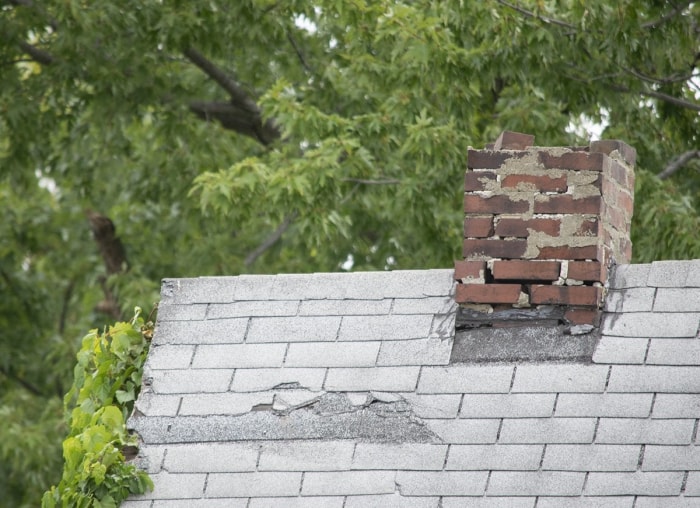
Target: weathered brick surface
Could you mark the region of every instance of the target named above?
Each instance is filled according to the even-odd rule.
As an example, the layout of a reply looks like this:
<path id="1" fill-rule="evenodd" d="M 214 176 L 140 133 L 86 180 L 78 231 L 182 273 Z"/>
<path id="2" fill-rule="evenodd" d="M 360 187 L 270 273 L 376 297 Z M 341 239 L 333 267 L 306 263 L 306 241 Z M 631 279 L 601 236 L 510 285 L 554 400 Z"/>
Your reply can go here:
<path id="1" fill-rule="evenodd" d="M 557 214 L 561 213 L 570 214 L 599 214 L 601 203 L 601 198 L 598 196 L 583 197 L 578 199 L 570 195 L 548 195 L 537 198 L 534 203 L 534 213 L 551 214 Z"/>
<path id="2" fill-rule="evenodd" d="M 565 192 L 567 189 L 567 179 L 564 175 L 557 177 L 520 174 L 506 175 L 501 182 L 502 188 L 516 188 L 520 190 L 534 190 L 542 192 Z"/>
<path id="3" fill-rule="evenodd" d="M 607 158 L 602 153 L 570 152 L 557 156 L 551 154 L 545 151 L 538 152 L 539 160 L 546 169 L 565 169 L 583 171 L 602 171 Z"/>
<path id="4" fill-rule="evenodd" d="M 458 303 L 517 303 L 519 299 L 522 288 L 519 284 L 493 284 L 489 285 L 473 284 L 457 285 L 455 298 Z"/>
<path id="5" fill-rule="evenodd" d="M 490 213 L 501 213 L 514 214 L 527 212 L 531 206 L 527 200 L 517 200 L 505 195 L 499 195 L 488 197 L 477 195 L 465 195 L 464 202 L 464 211 L 471 214 Z"/>
<path id="6" fill-rule="evenodd" d="M 493 225 L 493 219 L 491 215 L 487 217 L 472 217 L 466 220 L 464 224 L 464 238 L 487 238 L 493 235 L 494 228 Z"/>
<path id="7" fill-rule="evenodd" d="M 468 278 L 475 278 L 473 279 L 483 278 L 486 265 L 485 261 L 455 261 L 454 278 L 457 280 Z"/>
<path id="8" fill-rule="evenodd" d="M 491 182 L 495 182 L 496 178 L 496 173 L 489 171 L 469 171 L 465 173 L 465 191 L 479 191 L 486 190 L 486 186 Z"/>
<path id="9" fill-rule="evenodd" d="M 597 307 L 602 298 L 602 288 L 590 286 L 561 286 L 539 285 L 530 285 L 530 301 L 534 304 L 557 304 L 577 306 L 588 306 Z"/>
<path id="10" fill-rule="evenodd" d="M 465 257 L 481 256 L 486 259 L 495 258 L 517 259 L 524 255 L 527 247 L 526 241 L 518 239 L 505 240 L 491 239 L 477 239 L 479 240 L 466 239 L 463 243 L 463 252 Z"/>
<path id="11" fill-rule="evenodd" d="M 557 280 L 560 273 L 560 263 L 553 261 L 542 261 L 536 262 L 532 261 L 513 260 L 509 261 L 494 261 L 493 265 L 492 274 L 496 280 Z"/>
<path id="12" fill-rule="evenodd" d="M 561 221 L 557 219 L 535 218 L 537 219 L 526 219 L 500 218 L 495 229 L 495 234 L 500 237 L 514 237 L 525 238 L 529 236 L 531 231 L 541 232 L 553 237 L 558 236 L 561 225 Z M 466 219 L 465 224 L 470 221 L 474 219 Z"/>

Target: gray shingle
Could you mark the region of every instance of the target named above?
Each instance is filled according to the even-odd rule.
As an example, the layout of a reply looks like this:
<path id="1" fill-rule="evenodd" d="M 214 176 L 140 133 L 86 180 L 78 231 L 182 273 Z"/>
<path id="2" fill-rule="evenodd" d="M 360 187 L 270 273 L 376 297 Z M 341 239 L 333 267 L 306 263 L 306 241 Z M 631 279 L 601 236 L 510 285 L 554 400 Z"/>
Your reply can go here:
<path id="1" fill-rule="evenodd" d="M 634 496 L 617 497 L 539 497 L 537 505 L 538 508 L 632 508 L 635 500 Z"/>
<path id="2" fill-rule="evenodd" d="M 561 445 L 553 444 L 547 446 L 542 466 L 542 470 L 579 471 L 636 471 L 641 447 L 637 445 Z"/>
<path id="3" fill-rule="evenodd" d="M 672 497 L 643 497 L 639 496 L 635 505 L 635 508 L 700 508 L 700 499 L 696 498 Z"/>
<path id="4" fill-rule="evenodd" d="M 675 471 L 700 470 L 700 446 L 658 446 L 650 445 L 646 446 L 641 470 L 646 471 Z"/>
<path id="5" fill-rule="evenodd" d="M 652 418 L 697 418 L 700 413 L 700 394 L 670 394 L 658 394 L 655 399 L 652 414 Z"/>
<path id="6" fill-rule="evenodd" d="M 543 445 L 451 445 L 445 469 L 450 470 L 538 470 L 543 450 Z"/>
<path id="7" fill-rule="evenodd" d="M 206 496 L 211 498 L 224 497 L 253 497 L 294 496 L 298 495 L 301 483 L 302 473 L 290 472 L 257 472 L 245 473 L 211 473 L 208 477 L 206 492 Z"/>
<path id="8" fill-rule="evenodd" d="M 689 271 L 688 276 L 686 280 L 686 286 L 696 288 L 700 287 L 700 260 L 697 259 L 686 262 L 689 264 Z"/>
<path id="9" fill-rule="evenodd" d="M 223 304 L 211 304 L 207 313 L 207 320 L 240 317 L 280 316 L 295 316 L 299 307 L 299 301 L 295 300 L 289 300 L 287 301 L 241 301 Z"/>
<path id="10" fill-rule="evenodd" d="M 471 497 L 467 498 L 455 497 L 443 497 L 442 508 L 534 508 L 536 497 Z"/>
<path id="11" fill-rule="evenodd" d="M 208 443 L 202 444 L 168 445 L 163 468 L 171 473 L 186 472 L 194 473 L 205 472 L 232 472 L 255 471 L 257 462 L 259 445 L 246 443 Z"/>
<path id="12" fill-rule="evenodd" d="M 206 304 L 171 304 L 161 303 L 158 308 L 158 316 L 157 318 L 159 322 L 172 321 L 182 321 L 203 320 L 206 314 L 207 306 Z"/>
<path id="13" fill-rule="evenodd" d="M 308 342 L 335 341 L 341 318 L 334 316 L 325 316 L 323 317 L 272 317 L 266 318 L 258 317 L 252 318 L 245 342 L 252 343 L 277 342 Z"/>
<path id="14" fill-rule="evenodd" d="M 135 404 L 136 409 L 145 416 L 176 416 L 180 403 L 181 395 L 169 395 L 155 394 L 149 390 L 142 390 Z"/>
<path id="15" fill-rule="evenodd" d="M 392 299 L 384 299 L 380 300 L 308 300 L 302 301 L 300 306 L 299 315 L 304 316 L 338 316 L 361 315 L 385 315 L 390 313 L 392 303 Z"/>
<path id="16" fill-rule="evenodd" d="M 497 436 L 500 423 L 499 419 L 458 419 L 456 420 L 450 419 L 448 420 L 426 420 L 426 425 L 446 443 L 465 444 L 495 443 Z"/>
<path id="17" fill-rule="evenodd" d="M 452 496 L 463 495 L 467 496 L 482 495 L 485 489 L 488 472 L 464 472 L 460 471 L 440 472 L 421 472 L 399 471 L 396 476 L 396 481 L 401 494 L 407 496 Z"/>
<path id="18" fill-rule="evenodd" d="M 653 394 L 560 394 L 557 400 L 555 416 L 568 417 L 582 417 L 586 416 L 611 417 L 628 417 L 643 418 L 649 416 L 653 398 Z"/>
<path id="19" fill-rule="evenodd" d="M 582 491 L 586 474 L 575 472 L 517 472 L 495 471 L 491 473 L 487 492 L 488 496 L 504 496 L 509 495 L 518 496 L 572 496 L 579 495 Z"/>
<path id="20" fill-rule="evenodd" d="M 153 503 L 152 508 L 247 508 L 247 499 L 235 499 L 231 498 L 225 499 L 213 499 L 201 499 L 171 500 L 163 501 L 155 500 Z M 126 505 L 122 504 L 120 508 L 124 507 Z"/>
<path id="21" fill-rule="evenodd" d="M 602 333 L 619 336 L 630 337 L 696 337 L 700 320 L 700 313 L 650 313 L 607 314 L 603 316 Z"/>
<path id="22" fill-rule="evenodd" d="M 690 444 L 695 421 L 690 419 L 660 420 L 617 418 L 601 418 L 599 424 L 596 436 L 596 443 L 621 444 Z"/>
<path id="23" fill-rule="evenodd" d="M 355 444 L 350 441 L 311 441 L 307 442 L 295 440 L 297 441 L 266 442 L 262 444 L 258 470 L 263 471 L 341 471 L 350 469 Z"/>
<path id="24" fill-rule="evenodd" d="M 500 418 L 547 417 L 553 414 L 554 405 L 556 394 L 464 394 L 460 416 L 464 418 Z"/>
<path id="25" fill-rule="evenodd" d="M 656 261 L 651 264 L 648 281 L 647 282 L 649 286 L 658 287 L 681 287 L 685 286 L 691 267 L 690 263 L 675 261 Z"/>
<path id="26" fill-rule="evenodd" d="M 151 377 L 153 392 L 159 394 L 192 393 L 201 393 L 222 392 L 227 391 L 231 381 L 232 371 L 219 369 L 184 369 L 180 370 L 157 370 L 147 372 L 145 377 Z"/>
<path id="27" fill-rule="evenodd" d="M 654 304 L 654 297 L 656 290 L 655 288 L 630 288 L 628 289 L 611 291 L 607 294 L 605 304 L 605 311 L 610 312 L 620 313 L 623 312 L 638 312 L 651 311 Z"/>
<path id="28" fill-rule="evenodd" d="M 279 385 L 298 383 L 298 387 L 307 389 L 313 391 L 320 391 L 326 374 L 326 369 L 320 368 L 289 368 L 269 369 L 260 368 L 256 369 L 237 369 L 233 378 L 231 389 L 238 392 L 250 392 L 270 390 Z"/>
<path id="29" fill-rule="evenodd" d="M 444 365 L 448 364 L 452 350 L 452 339 L 448 340 L 433 338 L 431 339 L 419 339 L 381 342 L 381 347 L 377 361 L 377 365 L 384 366 L 417 365 Z"/>
<path id="30" fill-rule="evenodd" d="M 529 365 L 519 365 L 516 370 L 515 379 L 512 389 L 513 393 L 520 392 L 600 392 L 604 390 L 609 367 L 594 365 L 553 365 L 531 364 Z"/>
<path id="31" fill-rule="evenodd" d="M 683 478 L 683 473 L 667 472 L 657 473 L 645 472 L 623 473 L 607 473 L 593 472 L 588 475 L 585 492 L 586 495 L 605 495 L 609 496 L 620 495 L 650 495 L 654 496 L 665 495 L 679 495 Z"/>
<path id="32" fill-rule="evenodd" d="M 649 274 L 651 268 L 651 264 L 640 264 L 638 265 L 619 265 L 615 267 L 611 275 L 610 282 L 610 287 L 613 289 L 617 289 L 639 287 L 646 287 Z"/>
<path id="33" fill-rule="evenodd" d="M 235 393 L 225 392 L 227 393 L 187 395 L 183 396 L 181 406 L 178 414 L 183 416 L 200 415 L 204 416 L 211 415 L 240 415 L 249 413 L 254 406 L 261 405 L 272 405 L 274 394 L 270 392 L 244 393 Z"/>
<path id="34" fill-rule="evenodd" d="M 672 340 L 664 339 L 652 339 L 650 343 L 649 349 L 646 361 L 647 364 L 668 365 L 700 365 L 700 340 L 696 339 L 676 339 Z"/>
<path id="35" fill-rule="evenodd" d="M 514 366 L 510 365 L 484 366 L 479 365 L 452 365 L 445 367 L 423 367 L 418 387 L 417 393 L 507 393 L 509 390 Z"/>
<path id="36" fill-rule="evenodd" d="M 180 321 L 166 322 L 157 321 L 153 344 L 234 344 L 243 342 L 248 323 L 248 318 L 234 318 L 228 319 L 184 322 Z"/>
<path id="37" fill-rule="evenodd" d="M 305 474 L 302 490 L 302 496 L 333 495 L 389 494 L 394 492 L 395 488 L 394 480 L 396 475 L 395 471 L 345 471 L 341 472 L 310 472 Z"/>
<path id="38" fill-rule="evenodd" d="M 371 341 L 376 340 L 385 341 L 424 338 L 429 337 L 433 315 L 422 315 L 400 316 L 391 315 L 387 316 L 344 316 L 337 340 L 344 341 Z"/>
<path id="39" fill-rule="evenodd" d="M 700 367 L 640 366 L 613 365 L 607 392 L 650 392 L 675 393 L 700 393 Z"/>
<path id="40" fill-rule="evenodd" d="M 390 392 L 395 391 L 403 392 L 415 390 L 420 367 L 379 367 L 375 368 L 329 368 L 324 386 L 327 391 L 368 391 L 373 390 Z"/>
<path id="41" fill-rule="evenodd" d="M 205 484 L 206 474 L 193 474 L 189 473 L 175 474 L 170 474 L 166 472 L 149 475 L 154 485 L 153 491 L 134 498 L 135 499 L 184 499 L 199 498 L 203 495 Z"/>
<path id="42" fill-rule="evenodd" d="M 520 444 L 557 443 L 592 443 L 594 434 L 595 418 L 522 418 L 520 419 L 507 419 L 503 421 L 499 438 L 500 443 Z"/>
<path id="43" fill-rule="evenodd" d="M 381 344 L 380 340 L 372 342 L 342 342 L 296 343 L 289 344 L 284 366 L 291 367 L 367 367 L 375 365 Z"/>
<path id="44" fill-rule="evenodd" d="M 409 392 L 400 394 L 411 406 L 412 411 L 417 417 L 429 419 L 436 418 L 454 418 L 457 416 L 462 395 L 458 394 L 419 395 Z"/>
<path id="45" fill-rule="evenodd" d="M 192 364 L 192 369 L 211 368 L 244 368 L 267 367 L 277 367 L 283 364 L 287 344 L 277 343 L 263 343 L 261 344 L 254 344 L 204 345 L 198 346 Z"/>
<path id="46" fill-rule="evenodd" d="M 647 338 L 630 338 L 624 337 L 602 336 L 597 344 L 592 358 L 594 363 L 623 364 L 643 364 L 645 357 L 649 341 Z"/>
<path id="47" fill-rule="evenodd" d="M 155 345 L 149 349 L 148 358 L 148 367 L 151 369 L 183 369 L 189 367 L 195 347 L 194 345 Z"/>
<path id="48" fill-rule="evenodd" d="M 382 443 L 357 443 L 351 469 L 382 470 L 400 469 L 407 470 L 441 470 L 443 466 L 447 452 L 447 445 L 441 445 L 413 443 L 404 444 Z"/>
<path id="49" fill-rule="evenodd" d="M 685 491 L 685 496 L 700 496 L 700 472 L 694 471 L 696 472 L 689 472 L 687 479 Z"/>
<path id="50" fill-rule="evenodd" d="M 364 496 L 348 496 L 344 508 L 438 508 L 440 500 L 438 497 L 407 497 L 396 494 L 386 494 L 388 495 Z"/>
<path id="51" fill-rule="evenodd" d="M 399 298 L 395 299 L 393 305 L 392 314 L 404 314 L 408 315 L 423 314 L 451 314 L 457 311 L 457 305 L 452 295 L 445 296 L 415 299 Z"/>
<path id="52" fill-rule="evenodd" d="M 654 312 L 700 312 L 700 290 L 697 288 L 658 288 L 654 303 Z"/>
<path id="53" fill-rule="evenodd" d="M 250 504 L 244 505 L 248 508 L 342 508 L 345 497 L 339 496 L 332 497 L 328 496 L 320 496 L 318 497 L 258 497 L 250 499 Z"/>

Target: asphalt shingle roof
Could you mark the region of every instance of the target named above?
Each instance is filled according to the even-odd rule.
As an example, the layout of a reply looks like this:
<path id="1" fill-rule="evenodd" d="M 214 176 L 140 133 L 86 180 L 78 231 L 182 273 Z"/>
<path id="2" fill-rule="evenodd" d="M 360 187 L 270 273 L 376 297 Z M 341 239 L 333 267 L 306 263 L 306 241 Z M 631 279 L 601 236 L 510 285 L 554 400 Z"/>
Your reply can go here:
<path id="1" fill-rule="evenodd" d="M 599 340 L 591 363 L 450 363 L 456 311 L 451 270 L 172 279 L 164 281 L 157 326 L 136 411 L 128 423 L 142 438 L 139 462 L 155 480 L 155 492 L 125 502 L 127 508 L 188 507 L 484 507 L 700 507 L 700 336 L 700 260 L 619 266 L 612 276 Z"/>

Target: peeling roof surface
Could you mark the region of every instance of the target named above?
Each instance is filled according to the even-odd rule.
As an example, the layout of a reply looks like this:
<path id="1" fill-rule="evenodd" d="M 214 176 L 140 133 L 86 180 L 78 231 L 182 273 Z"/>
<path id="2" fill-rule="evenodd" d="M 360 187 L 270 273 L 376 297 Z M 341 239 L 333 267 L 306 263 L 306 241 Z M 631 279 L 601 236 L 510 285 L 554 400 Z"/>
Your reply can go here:
<path id="1" fill-rule="evenodd" d="M 679 507 L 700 506 L 700 336 L 700 260 L 621 266 L 613 273 L 599 340 L 590 363 L 449 363 L 455 330 L 452 270 L 174 279 L 164 281 L 157 326 L 136 411 L 128 423 L 143 439 L 138 463 L 150 472 L 156 490 L 122 504 L 129 508 L 186 507 L 422 507 Z"/>

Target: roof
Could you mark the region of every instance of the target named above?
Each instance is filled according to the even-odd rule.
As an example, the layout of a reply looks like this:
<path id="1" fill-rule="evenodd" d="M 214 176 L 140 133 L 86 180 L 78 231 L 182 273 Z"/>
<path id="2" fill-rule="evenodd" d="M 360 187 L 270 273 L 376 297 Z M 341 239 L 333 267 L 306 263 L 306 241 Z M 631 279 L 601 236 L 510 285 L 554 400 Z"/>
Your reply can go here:
<path id="1" fill-rule="evenodd" d="M 186 507 L 458 507 L 661 507 L 700 506 L 700 336 L 700 260 L 618 266 L 612 276 L 599 338 L 589 362 L 451 362 L 457 308 L 453 301 L 453 270 L 172 279 L 164 281 L 158 321 L 136 410 L 128 424 L 142 439 L 139 462 L 152 475 L 155 491 L 122 504 L 127 508 Z"/>

